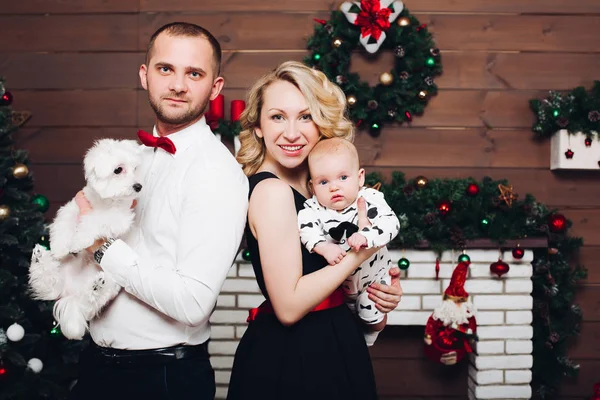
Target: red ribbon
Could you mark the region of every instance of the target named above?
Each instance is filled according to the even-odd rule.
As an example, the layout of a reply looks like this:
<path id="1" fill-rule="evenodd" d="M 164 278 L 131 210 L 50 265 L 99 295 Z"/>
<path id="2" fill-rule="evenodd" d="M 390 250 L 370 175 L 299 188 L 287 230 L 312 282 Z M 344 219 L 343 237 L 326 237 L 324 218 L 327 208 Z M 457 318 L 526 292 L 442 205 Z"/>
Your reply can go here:
<path id="1" fill-rule="evenodd" d="M 388 7 L 381 9 L 380 6 L 380 0 L 361 0 L 361 10 L 356 19 L 355 24 L 356 25 L 361 27 L 361 33 L 363 38 L 370 35 L 377 41 L 380 37 L 382 32 L 388 30 L 390 27 L 389 17 L 392 11 Z"/>
<path id="2" fill-rule="evenodd" d="M 171 140 L 170 138 L 166 137 L 156 137 L 149 133 L 140 129 L 137 134 L 141 142 L 145 145 L 149 147 L 161 148 L 171 154 L 175 154 L 176 150 L 175 144 Z"/>
<path id="3" fill-rule="evenodd" d="M 344 304 L 344 295 L 341 289 L 337 289 L 328 297 L 322 302 L 310 311 L 312 312 L 319 311 L 340 306 Z M 249 315 L 246 322 L 250 322 L 256 319 L 257 316 L 263 314 L 271 314 L 275 313 L 268 299 L 257 308 L 249 309 Z"/>

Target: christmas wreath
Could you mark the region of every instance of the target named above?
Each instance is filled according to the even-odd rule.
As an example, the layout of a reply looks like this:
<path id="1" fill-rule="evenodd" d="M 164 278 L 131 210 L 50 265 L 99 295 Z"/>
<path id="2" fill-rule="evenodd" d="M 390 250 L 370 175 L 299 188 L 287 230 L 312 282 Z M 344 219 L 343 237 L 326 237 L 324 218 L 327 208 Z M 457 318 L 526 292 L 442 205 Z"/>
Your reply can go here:
<path id="1" fill-rule="evenodd" d="M 311 53 L 304 59 L 305 63 L 324 72 L 330 80 L 337 83 L 346 94 L 349 107 L 349 116 L 357 127 L 367 127 L 371 136 L 378 136 L 385 122 L 411 122 L 413 115 L 418 115 L 423 113 L 430 97 L 438 92 L 433 79 L 442 72 L 441 57 L 427 28 L 408 12 L 401 1 L 383 0 L 363 0 L 359 2 L 346 2 L 341 5 L 340 10 L 332 12 L 329 21 L 318 20 L 313 34 L 308 41 L 308 48 Z M 362 47 L 366 52 L 365 56 L 369 57 L 383 49 L 393 51 L 395 58 L 394 67 L 389 71 L 383 71 L 380 75 L 378 85 L 372 87 L 360 78 L 359 74 L 349 72 L 352 51 Z"/>

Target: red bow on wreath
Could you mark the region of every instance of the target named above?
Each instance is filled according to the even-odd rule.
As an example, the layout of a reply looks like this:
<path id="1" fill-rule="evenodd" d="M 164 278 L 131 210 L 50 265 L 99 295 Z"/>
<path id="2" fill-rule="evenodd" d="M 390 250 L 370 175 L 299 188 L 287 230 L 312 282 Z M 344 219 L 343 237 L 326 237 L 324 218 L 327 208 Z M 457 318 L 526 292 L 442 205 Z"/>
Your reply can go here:
<path id="1" fill-rule="evenodd" d="M 361 33 L 360 42 L 368 52 L 375 53 L 385 39 L 386 35 L 385 33 L 391 26 L 391 22 L 393 22 L 403 10 L 403 2 L 395 0 L 361 0 L 361 2 L 345 2 L 339 7 L 350 23 L 361 28 Z"/>
<path id="2" fill-rule="evenodd" d="M 388 7 L 381 9 L 379 0 L 361 0 L 361 10 L 356 19 L 355 24 L 356 25 L 361 27 L 361 33 L 362 37 L 366 37 L 371 34 L 375 40 L 378 40 L 381 35 L 382 31 L 387 31 L 390 27 L 389 15 L 391 15 L 391 11 Z"/>

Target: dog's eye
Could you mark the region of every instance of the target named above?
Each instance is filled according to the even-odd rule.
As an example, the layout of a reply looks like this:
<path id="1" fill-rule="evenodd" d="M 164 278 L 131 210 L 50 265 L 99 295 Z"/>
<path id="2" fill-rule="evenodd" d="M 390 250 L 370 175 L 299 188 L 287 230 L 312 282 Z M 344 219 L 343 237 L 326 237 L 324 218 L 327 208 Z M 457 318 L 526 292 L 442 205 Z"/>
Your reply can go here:
<path id="1" fill-rule="evenodd" d="M 120 174 L 123 170 L 123 168 L 121 167 L 117 167 L 114 171 L 115 174 Z"/>

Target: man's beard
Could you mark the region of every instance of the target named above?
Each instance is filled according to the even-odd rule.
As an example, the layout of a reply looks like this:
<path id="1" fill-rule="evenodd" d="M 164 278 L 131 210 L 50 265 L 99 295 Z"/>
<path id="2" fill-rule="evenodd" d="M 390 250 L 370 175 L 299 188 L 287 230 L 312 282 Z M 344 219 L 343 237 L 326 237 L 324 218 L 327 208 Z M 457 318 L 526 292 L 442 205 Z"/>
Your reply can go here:
<path id="1" fill-rule="evenodd" d="M 148 94 L 149 102 L 156 115 L 157 118 L 160 122 L 171 125 L 183 125 L 195 120 L 205 112 L 209 101 L 209 97 L 203 100 L 198 107 L 190 109 L 180 115 L 174 116 L 168 116 L 163 105 L 159 102 L 155 102 L 149 92 Z M 167 95 L 167 97 L 175 99 L 181 98 L 175 94 Z"/>

